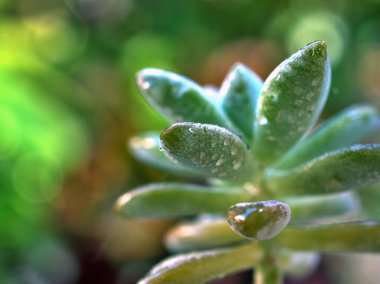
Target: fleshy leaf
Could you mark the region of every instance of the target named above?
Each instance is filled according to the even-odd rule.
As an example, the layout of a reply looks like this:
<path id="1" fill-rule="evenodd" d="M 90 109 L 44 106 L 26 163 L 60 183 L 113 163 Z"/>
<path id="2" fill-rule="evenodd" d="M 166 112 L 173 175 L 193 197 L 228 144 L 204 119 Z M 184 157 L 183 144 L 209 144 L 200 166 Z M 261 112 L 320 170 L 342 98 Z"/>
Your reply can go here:
<path id="1" fill-rule="evenodd" d="M 292 223 L 304 223 L 309 221 L 326 219 L 331 220 L 338 218 L 344 218 L 356 215 L 360 209 L 360 202 L 353 191 L 346 192 L 335 194 L 331 194 L 308 196 L 304 196 L 289 198 L 284 198 L 284 201 L 290 206 L 292 213 Z"/>
<path id="2" fill-rule="evenodd" d="M 165 241 L 165 245 L 170 251 L 179 252 L 204 249 L 214 248 L 246 241 L 246 239 L 237 234 L 232 230 L 228 226 L 225 218 L 219 217 L 202 216 L 202 217 L 195 221 L 181 223 L 170 230 L 166 236 Z"/>
<path id="3" fill-rule="evenodd" d="M 225 212 L 231 204 L 251 198 L 249 193 L 245 191 L 238 191 L 231 188 L 225 188 L 225 189 L 177 183 L 162 183 L 147 185 L 129 192 L 121 196 L 118 200 L 115 207 L 117 212 L 127 217 L 152 218 L 165 218 L 194 215 L 202 213 L 216 213 Z"/>
<path id="4" fill-rule="evenodd" d="M 245 66 L 241 64 L 236 64 L 229 73 L 223 83 L 220 91 L 220 95 L 222 99 L 222 108 L 227 115 L 236 127 L 240 129 L 249 142 L 251 141 L 253 133 L 253 123 L 255 115 L 255 110 L 259 94 L 261 90 L 263 82 L 258 76 Z"/>
<path id="5" fill-rule="evenodd" d="M 224 277 L 229 274 L 250 268 L 259 262 L 263 256 L 263 252 L 256 243 L 254 243 L 230 249 L 223 249 L 206 251 L 175 256 L 163 261 L 153 268 L 146 277 L 138 282 L 138 284 L 159 284 L 163 283 L 170 284 L 184 284 L 205 283 L 211 280 Z"/>
<path id="6" fill-rule="evenodd" d="M 310 195 L 332 193 L 348 190 L 376 183 L 380 181 L 380 145 L 358 145 L 336 151 L 331 152 L 324 155 L 289 171 L 284 171 L 270 170 L 267 175 L 266 182 L 268 189 L 277 195 L 283 196 L 300 195 Z"/>
<path id="7" fill-rule="evenodd" d="M 305 133 L 317 120 L 326 100 L 330 84 L 330 65 L 327 53 L 326 45 L 324 41 L 316 41 L 304 47 L 279 65 L 270 75 L 264 83 L 257 106 L 254 136 L 253 150 L 256 158 L 265 164 L 270 164 L 282 155 L 302 137 Z"/>
<path id="8" fill-rule="evenodd" d="M 149 68 L 141 70 L 137 75 L 137 83 L 141 92 L 150 104 L 156 108 L 159 112 L 163 114 L 170 120 L 174 122 L 179 122 L 183 121 L 209 123 L 229 128 L 231 124 L 225 117 L 225 115 L 218 109 L 216 105 L 211 102 L 204 93 L 204 90 L 194 82 L 175 73 L 158 69 Z"/>
<path id="9" fill-rule="evenodd" d="M 138 136 L 132 137 L 129 142 L 129 148 L 132 153 L 136 159 L 140 161 L 148 164 L 152 166 L 174 174 L 186 176 L 196 176 L 197 174 L 193 171 L 187 168 L 177 164 L 172 161 L 160 150 L 160 146 L 159 133 L 149 132 Z"/>
<path id="10" fill-rule="evenodd" d="M 236 135 L 223 128 L 213 125 L 194 123 L 177 123 L 162 131 L 161 138 L 162 146 L 167 155 L 175 161 L 183 165 L 212 177 L 225 178 L 235 178 L 244 173 L 247 169 L 247 165 L 249 161 L 248 156 L 249 152 L 244 142 Z"/>
<path id="11" fill-rule="evenodd" d="M 276 238 L 276 242 L 280 245 L 292 250 L 301 251 L 314 251 L 334 253 L 342 252 L 346 253 L 351 252 L 380 252 L 380 223 L 372 221 L 361 221 L 359 222 L 354 222 L 335 224 L 324 225 L 305 227 L 288 227 Z"/>
<path id="12" fill-rule="evenodd" d="M 286 227 L 290 219 L 290 209 L 287 204 L 276 200 L 271 200 L 269 201 L 247 203 L 239 203 L 230 207 L 228 211 L 228 223 L 232 229 L 243 237 L 254 240 L 266 240 L 274 237 Z"/>
<path id="13" fill-rule="evenodd" d="M 342 112 L 321 125 L 321 127 L 308 137 L 301 141 L 284 156 L 275 167 L 283 169 L 290 168 L 297 166 L 321 155 L 326 152 L 336 150 L 343 147 L 349 147 L 373 135 L 376 129 L 380 129 L 380 116 L 378 111 L 374 108 L 370 106 L 354 106 Z"/>
<path id="14" fill-rule="evenodd" d="M 368 219 L 380 221 L 380 208 L 379 204 L 380 196 L 380 184 L 376 184 L 371 186 L 360 189 L 357 193 L 361 203 L 361 217 Z"/>

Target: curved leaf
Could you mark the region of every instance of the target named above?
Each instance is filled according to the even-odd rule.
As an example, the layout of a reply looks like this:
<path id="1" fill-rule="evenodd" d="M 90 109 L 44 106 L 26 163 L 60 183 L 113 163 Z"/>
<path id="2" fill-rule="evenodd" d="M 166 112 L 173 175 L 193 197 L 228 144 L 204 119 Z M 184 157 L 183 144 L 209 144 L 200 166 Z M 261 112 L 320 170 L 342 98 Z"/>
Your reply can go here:
<path id="1" fill-rule="evenodd" d="M 305 227 L 289 227 L 282 232 L 276 239 L 276 242 L 280 245 L 290 249 L 298 251 L 314 251 L 334 253 L 343 252 L 380 252 L 380 223 L 371 221 L 361 221 L 359 222 L 354 222 L 335 224 Z"/>
<path id="2" fill-rule="evenodd" d="M 176 284 L 184 284 L 205 283 L 210 280 L 223 277 L 231 273 L 250 268 L 259 262 L 263 256 L 263 252 L 255 242 L 250 244 L 228 249 L 213 250 L 176 256 L 163 261 L 153 268 L 146 277 L 138 282 L 140 284 L 153 284 L 157 283 Z"/>
<path id="3" fill-rule="evenodd" d="M 136 159 L 144 163 L 148 164 L 152 166 L 171 173 L 184 176 L 200 176 L 193 171 L 187 168 L 177 164 L 172 161 L 160 150 L 160 146 L 159 133 L 149 132 L 131 138 L 129 142 L 129 147 L 130 151 Z"/>
<path id="4" fill-rule="evenodd" d="M 331 193 L 343 191 L 372 184 L 380 181 L 380 144 L 378 145 L 358 145 L 332 152 L 326 154 L 309 162 L 304 164 L 297 168 L 287 171 L 281 171 L 273 170 L 269 171 L 266 178 L 266 182 L 268 189 L 281 196 L 302 195 L 310 195 Z"/>
<path id="5" fill-rule="evenodd" d="M 300 139 L 305 133 L 316 121 L 325 103 L 327 96 L 330 83 L 330 65 L 325 42 L 321 41 L 316 41 L 306 46 L 279 65 L 270 75 L 264 83 L 257 106 L 256 115 L 253 150 L 256 158 L 266 164 L 269 164 L 277 159 Z"/>
<path id="6" fill-rule="evenodd" d="M 380 184 L 376 184 L 371 186 L 360 189 L 357 193 L 361 203 L 361 217 L 368 219 L 375 220 L 379 220 L 380 222 L 380 208 L 379 204 L 380 196 Z"/>
<path id="7" fill-rule="evenodd" d="M 253 123 L 255 115 L 255 110 L 259 94 L 261 90 L 263 82 L 259 77 L 248 68 L 242 64 L 236 64 L 229 73 L 223 83 L 220 91 L 220 95 L 222 99 L 221 107 L 236 127 L 240 129 L 249 142 L 252 140 L 253 130 Z"/>
<path id="8" fill-rule="evenodd" d="M 170 230 L 165 237 L 165 245 L 170 251 L 179 252 L 204 249 L 209 249 L 229 245 L 241 242 L 246 242 L 246 239 L 237 234 L 229 228 L 225 218 L 217 217 L 204 216 L 194 221 L 181 223 Z"/>
<path id="9" fill-rule="evenodd" d="M 225 178 L 235 178 L 242 175 L 247 169 L 247 165 L 249 161 L 248 157 L 249 153 L 245 144 L 241 139 L 234 134 L 223 128 L 213 125 L 194 123 L 176 123 L 163 131 L 161 135 L 162 146 L 166 154 L 175 161 L 183 165 L 212 177 Z"/>
<path id="10" fill-rule="evenodd" d="M 380 116 L 377 110 L 370 106 L 354 106 L 333 117 L 325 123 L 311 135 L 301 141 L 286 154 L 274 167 L 282 169 L 292 168 L 319 156 L 329 151 L 337 150 L 342 147 L 348 147 L 365 139 L 374 134 L 375 130 L 380 128 Z"/>
<path id="11" fill-rule="evenodd" d="M 231 125 L 221 111 L 205 96 L 204 91 L 201 87 L 192 81 L 175 73 L 159 69 L 149 68 L 141 70 L 137 75 L 137 83 L 140 90 L 149 103 L 173 122 L 189 121 L 190 122 L 200 122 L 213 124 L 228 128 Z"/>
<path id="12" fill-rule="evenodd" d="M 292 214 L 292 223 L 299 223 L 308 222 L 314 220 L 328 219 L 333 220 L 339 218 L 356 215 L 360 210 L 360 202 L 354 192 L 349 191 L 344 193 L 322 195 L 304 196 L 282 199 L 290 206 Z"/>
<path id="13" fill-rule="evenodd" d="M 245 191 L 239 191 L 228 188 L 223 189 L 204 186 L 191 185 L 178 183 L 163 183 L 159 184 L 153 184 L 147 185 L 129 192 L 120 197 L 116 203 L 115 210 L 126 217 L 153 218 L 166 218 L 173 217 L 194 215 L 202 213 L 215 213 L 226 212 L 229 206 L 237 202 L 240 202 L 251 198 L 251 195 Z"/>

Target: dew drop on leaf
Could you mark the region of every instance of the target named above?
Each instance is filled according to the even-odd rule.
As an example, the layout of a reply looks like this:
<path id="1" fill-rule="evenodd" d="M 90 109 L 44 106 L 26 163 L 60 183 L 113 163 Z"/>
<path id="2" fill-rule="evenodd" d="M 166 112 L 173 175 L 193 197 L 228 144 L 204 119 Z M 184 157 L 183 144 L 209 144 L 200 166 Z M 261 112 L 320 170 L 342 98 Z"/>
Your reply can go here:
<path id="1" fill-rule="evenodd" d="M 286 227 L 290 219 L 290 207 L 285 203 L 274 200 L 249 203 L 239 203 L 230 207 L 228 211 L 228 218 L 227 220 L 230 227 L 236 232 L 244 237 L 255 240 L 266 240 L 274 237 Z"/>

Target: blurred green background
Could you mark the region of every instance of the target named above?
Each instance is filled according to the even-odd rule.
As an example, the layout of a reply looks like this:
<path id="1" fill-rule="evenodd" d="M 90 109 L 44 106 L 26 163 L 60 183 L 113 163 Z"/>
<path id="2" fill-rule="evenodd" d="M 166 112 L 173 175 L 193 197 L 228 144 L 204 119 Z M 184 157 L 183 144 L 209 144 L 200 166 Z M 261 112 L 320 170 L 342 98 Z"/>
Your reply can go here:
<path id="1" fill-rule="evenodd" d="M 349 1 L 345 0 L 316 1 L 288 0 L 284 1 L 226 0 L 199 0 L 189 1 L 165 0 L 0 0 L 0 270 L 0 283 L 68 283 L 135 283 L 152 265 L 167 254 L 161 243 L 161 236 L 172 222 L 124 220 L 112 212 L 114 200 L 122 193 L 142 183 L 174 179 L 137 162 L 126 151 L 126 139 L 143 130 L 161 130 L 168 125 L 165 120 L 153 112 L 139 96 L 134 81 L 134 74 L 143 67 L 159 67 L 178 72 L 204 85 L 219 86 L 228 70 L 237 60 L 247 65 L 264 78 L 286 57 L 309 42 L 318 39 L 327 40 L 333 71 L 331 94 L 324 114 L 327 118 L 333 113 L 354 103 L 366 102 L 380 106 L 380 0 Z M 222 283 L 247 283 L 243 273 Z M 303 283 L 326 283 L 324 276 L 317 275 Z"/>

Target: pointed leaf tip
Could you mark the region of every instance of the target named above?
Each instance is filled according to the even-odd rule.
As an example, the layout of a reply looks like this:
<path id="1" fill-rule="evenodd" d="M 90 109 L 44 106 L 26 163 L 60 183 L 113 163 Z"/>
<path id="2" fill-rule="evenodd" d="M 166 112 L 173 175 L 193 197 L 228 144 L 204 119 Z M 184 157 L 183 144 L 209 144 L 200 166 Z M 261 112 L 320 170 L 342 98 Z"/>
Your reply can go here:
<path id="1" fill-rule="evenodd" d="M 151 132 L 146 133 L 142 133 L 141 135 L 132 137 L 129 141 L 128 146 L 130 151 L 135 158 L 140 161 L 167 172 L 178 175 L 183 176 L 199 176 L 195 172 L 185 167 L 179 165 L 168 159 L 168 158 L 160 149 L 160 144 L 159 133 Z"/>
<path id="2" fill-rule="evenodd" d="M 175 73 L 159 69 L 152 68 L 148 68 L 140 71 L 137 75 L 137 84 L 142 94 L 151 105 L 171 121 L 176 122 L 187 121 L 208 123 L 222 126 L 227 128 L 231 126 L 228 120 L 224 115 L 207 96 L 203 88 L 191 80 Z"/>
<path id="3" fill-rule="evenodd" d="M 270 75 L 264 83 L 257 105 L 253 149 L 255 156 L 265 164 L 269 164 L 276 160 L 280 157 L 304 135 L 316 121 L 320 114 L 327 98 L 331 74 L 329 60 L 327 54 L 326 44 L 322 41 L 316 41 L 304 47 L 280 64 Z"/>
<path id="4" fill-rule="evenodd" d="M 256 74 L 247 67 L 239 63 L 234 65 L 228 74 L 222 85 L 220 93 L 222 100 L 222 108 L 234 125 L 241 130 L 248 142 L 251 142 L 253 133 L 253 122 L 255 115 L 255 109 L 258 98 L 263 82 Z"/>

